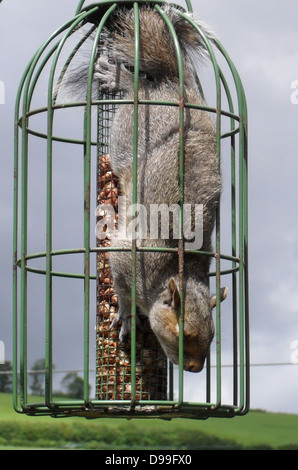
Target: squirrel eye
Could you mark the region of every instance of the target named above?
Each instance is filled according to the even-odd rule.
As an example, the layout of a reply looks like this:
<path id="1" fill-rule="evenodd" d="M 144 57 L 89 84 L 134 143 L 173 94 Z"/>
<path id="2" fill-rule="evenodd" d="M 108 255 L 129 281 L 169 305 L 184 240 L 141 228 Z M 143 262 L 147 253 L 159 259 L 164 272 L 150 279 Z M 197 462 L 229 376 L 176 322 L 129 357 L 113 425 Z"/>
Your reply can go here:
<path id="1" fill-rule="evenodd" d="M 142 71 L 143 70 L 139 70 L 139 74 L 140 78 L 151 82 L 155 82 L 154 77 L 153 77 L 147 73 Z M 135 71 L 134 66 L 126 63 L 123 63 L 124 68 L 129 72 L 133 74 L 134 74 Z"/>
<path id="2" fill-rule="evenodd" d="M 123 63 L 125 64 L 123 64 L 126 70 L 132 73 L 134 73 L 134 66 L 129 64 Z"/>

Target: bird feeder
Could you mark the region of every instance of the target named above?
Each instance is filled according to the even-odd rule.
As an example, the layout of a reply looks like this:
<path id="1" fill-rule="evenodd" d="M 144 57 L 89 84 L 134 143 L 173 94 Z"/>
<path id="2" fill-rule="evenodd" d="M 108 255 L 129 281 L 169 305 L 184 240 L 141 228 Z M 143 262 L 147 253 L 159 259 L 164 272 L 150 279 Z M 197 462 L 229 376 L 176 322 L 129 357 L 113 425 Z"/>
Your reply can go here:
<path id="1" fill-rule="evenodd" d="M 92 96 L 94 66 L 104 27 L 118 8 L 131 8 L 137 25 L 139 9 L 145 4 L 162 16 L 163 1 L 100 1 L 87 5 L 81 0 L 73 17 L 55 31 L 37 51 L 24 72 L 17 95 L 15 113 L 14 254 L 13 312 L 14 338 L 14 407 L 17 412 L 29 415 L 78 416 L 89 418 L 112 417 L 157 417 L 167 419 L 178 417 L 205 419 L 211 417 L 231 417 L 245 414 L 249 408 L 248 256 L 247 195 L 247 113 L 245 95 L 238 73 L 225 49 L 217 39 L 211 44 L 187 13 L 193 11 L 189 0 L 184 7 L 173 5 L 201 36 L 209 55 L 208 64 L 198 75 L 208 103 L 199 108 L 213 117 L 215 123 L 218 164 L 224 176 L 224 187 L 220 205 L 217 210 L 213 252 L 202 253 L 212 259 L 211 268 L 208 276 L 210 289 L 216 293 L 216 307 L 214 312 L 215 336 L 203 371 L 198 374 L 183 371 L 183 361 L 176 367 L 168 361 L 149 324 L 141 330 L 136 326 L 136 310 L 132 311 L 132 323 L 130 345 L 126 350 L 119 345 L 117 330 L 109 328 L 118 308 L 108 256 L 113 249 L 110 232 L 99 240 L 96 235 L 96 226 L 101 220 L 101 204 L 112 204 L 117 218 L 119 184 L 110 162 L 110 127 L 115 111 L 126 99 L 121 94 L 98 91 L 97 100 Z M 85 93 L 81 100 L 59 100 L 57 85 L 83 51 L 89 67 Z M 81 371 L 84 387 L 82 397 L 74 399 L 62 398 L 57 392 L 55 369 L 67 368 L 67 357 L 71 362 L 71 368 Z M 44 357 L 44 396 L 37 400 L 29 394 L 29 362 Z M 220 303 L 220 286 L 229 286 L 229 295 L 224 304 Z M 174 103 L 182 114 L 189 108 L 196 109 L 194 103 Z M 179 61 L 179 45 L 176 41 L 174 28 L 169 28 L 177 49 L 177 61 Z M 162 113 L 164 103 L 154 103 Z M 150 106 L 138 100 L 136 106 Z M 135 298 L 134 280 L 131 295 Z M 135 54 L 139 54 L 137 38 Z M 137 154 L 137 138 L 133 147 Z"/>

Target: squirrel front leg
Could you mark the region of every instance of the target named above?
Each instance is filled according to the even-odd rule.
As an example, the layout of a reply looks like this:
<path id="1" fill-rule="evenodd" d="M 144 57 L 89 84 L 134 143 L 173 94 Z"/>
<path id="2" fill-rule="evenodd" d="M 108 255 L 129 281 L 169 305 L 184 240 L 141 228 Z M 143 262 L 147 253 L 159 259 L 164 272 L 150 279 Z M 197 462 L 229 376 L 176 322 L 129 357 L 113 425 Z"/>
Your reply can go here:
<path id="1" fill-rule="evenodd" d="M 118 295 L 118 311 L 112 323 L 111 324 L 110 329 L 117 328 L 121 321 L 121 326 L 119 334 L 119 339 L 120 343 L 125 343 L 126 339 L 130 332 L 131 328 L 131 302 L 127 299 L 120 299 Z"/>
<path id="2" fill-rule="evenodd" d="M 119 343 L 125 344 L 128 338 L 131 331 L 131 302 L 129 298 L 122 299 L 120 300 L 118 295 L 118 311 L 115 317 L 110 326 L 110 330 L 111 329 L 117 328 L 119 323 L 121 322 L 121 326 L 119 334 Z M 137 327 L 143 329 L 143 326 L 137 314 L 136 316 L 136 323 Z"/>

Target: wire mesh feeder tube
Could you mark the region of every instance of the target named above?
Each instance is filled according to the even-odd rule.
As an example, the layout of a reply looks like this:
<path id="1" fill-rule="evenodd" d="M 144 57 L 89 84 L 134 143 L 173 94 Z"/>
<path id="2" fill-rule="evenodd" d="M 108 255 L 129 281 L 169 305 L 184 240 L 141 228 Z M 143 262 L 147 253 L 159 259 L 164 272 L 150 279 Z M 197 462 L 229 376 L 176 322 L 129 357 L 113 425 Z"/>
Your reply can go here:
<path id="1" fill-rule="evenodd" d="M 111 324 L 118 310 L 117 297 L 114 291 L 113 282 L 109 264 L 109 250 L 111 234 L 105 231 L 106 237 L 98 242 L 98 247 L 104 249 L 97 254 L 97 271 L 98 275 L 97 286 L 97 380 L 97 396 L 99 400 L 130 400 L 132 405 L 137 400 L 167 400 L 167 359 L 150 327 L 148 320 L 144 319 L 143 329 L 138 329 L 136 335 L 136 342 L 132 346 L 135 350 L 135 354 L 129 349 L 120 347 L 118 341 L 119 328 L 111 328 Z M 114 207 L 116 219 L 117 217 L 118 193 L 119 189 L 117 178 L 111 168 L 109 154 L 99 156 L 98 175 L 98 201 L 97 216 L 100 221 L 105 215 L 104 208 L 106 204 Z"/>

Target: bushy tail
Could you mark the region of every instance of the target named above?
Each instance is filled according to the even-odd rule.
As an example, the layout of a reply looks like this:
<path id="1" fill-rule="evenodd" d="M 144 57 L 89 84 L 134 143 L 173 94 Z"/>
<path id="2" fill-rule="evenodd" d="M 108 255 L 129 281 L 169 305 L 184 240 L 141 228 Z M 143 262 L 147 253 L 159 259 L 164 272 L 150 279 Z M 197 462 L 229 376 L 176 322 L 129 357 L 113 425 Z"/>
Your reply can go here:
<path id="1" fill-rule="evenodd" d="M 140 48 L 139 52 L 140 66 L 140 71 L 157 83 L 161 80 L 178 81 L 178 65 L 174 39 L 164 17 L 166 15 L 174 27 L 182 53 L 185 70 L 192 71 L 194 62 L 196 57 L 201 60 L 208 56 L 206 42 L 214 43 L 214 35 L 206 25 L 196 20 L 193 15 L 184 13 L 170 5 L 164 5 L 161 12 L 149 6 L 139 8 L 140 30 Z M 123 63 L 131 69 L 134 69 L 135 47 L 135 21 L 133 9 L 117 8 L 102 32 L 98 49 L 98 56 L 109 53 L 112 60 Z M 84 47 L 79 49 L 63 80 L 58 85 L 57 90 L 60 95 L 60 99 L 82 100 L 86 99 L 86 93 L 89 67 L 90 53 L 96 33 L 84 43 Z M 97 88 L 96 81 L 93 82 L 94 95 L 96 99 Z"/>
<path id="2" fill-rule="evenodd" d="M 163 78 L 167 77 L 171 80 L 178 80 L 178 73 L 177 56 L 173 36 L 164 18 L 163 13 L 168 17 L 174 28 L 177 35 L 184 59 L 192 59 L 196 56 L 202 59 L 208 55 L 207 50 L 206 41 L 213 43 L 214 39 L 214 35 L 207 26 L 195 19 L 193 15 L 189 14 L 184 14 L 179 10 L 170 5 L 166 5 L 161 9 L 163 14 L 156 10 L 149 7 L 141 8 L 139 13 L 140 19 L 140 67 L 141 71 L 153 76 L 154 79 Z M 117 59 L 124 62 L 128 60 L 131 65 L 134 63 L 134 50 L 135 22 L 133 10 L 123 10 L 116 15 L 114 26 L 115 30 L 112 35 L 117 45 Z"/>

